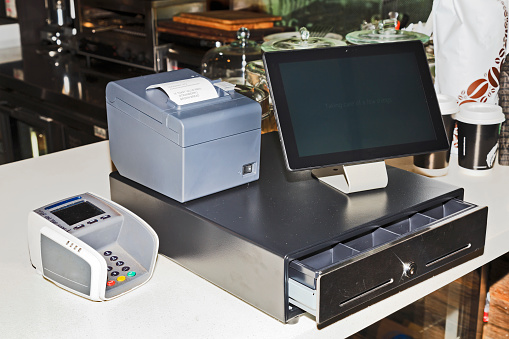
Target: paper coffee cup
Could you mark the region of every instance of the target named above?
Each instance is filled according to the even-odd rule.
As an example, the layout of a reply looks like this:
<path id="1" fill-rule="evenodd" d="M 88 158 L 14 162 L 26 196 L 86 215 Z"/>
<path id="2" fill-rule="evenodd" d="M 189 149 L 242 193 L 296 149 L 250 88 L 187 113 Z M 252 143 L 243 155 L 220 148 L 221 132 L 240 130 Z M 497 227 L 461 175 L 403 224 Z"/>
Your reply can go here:
<path id="1" fill-rule="evenodd" d="M 429 176 L 442 176 L 447 174 L 450 156 L 450 148 L 446 151 L 437 152 L 414 156 L 414 164 L 416 172 Z M 441 94 L 437 94 L 437 97 L 447 137 L 450 143 L 452 142 L 454 127 L 455 129 L 455 114 L 459 112 L 459 107 L 456 101 L 452 96 Z"/>
<path id="2" fill-rule="evenodd" d="M 459 113 L 456 115 L 458 130 L 458 162 L 460 167 L 472 170 L 488 170 L 492 168 L 495 160 L 498 147 L 498 139 L 501 122 L 505 121 L 505 117 L 500 106 L 486 103 L 466 103 L 461 105 Z"/>

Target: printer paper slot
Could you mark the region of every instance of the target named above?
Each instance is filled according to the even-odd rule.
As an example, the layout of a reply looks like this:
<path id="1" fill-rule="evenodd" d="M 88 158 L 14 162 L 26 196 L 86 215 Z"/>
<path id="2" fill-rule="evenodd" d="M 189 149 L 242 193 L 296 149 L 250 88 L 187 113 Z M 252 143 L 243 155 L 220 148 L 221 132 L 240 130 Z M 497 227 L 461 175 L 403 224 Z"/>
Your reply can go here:
<path id="1" fill-rule="evenodd" d="M 167 95 L 169 99 L 179 106 L 203 101 L 218 98 L 219 96 L 215 87 L 208 79 L 201 77 L 194 77 L 192 78 L 151 85 L 146 88 L 146 91 L 159 88 L 164 91 Z"/>

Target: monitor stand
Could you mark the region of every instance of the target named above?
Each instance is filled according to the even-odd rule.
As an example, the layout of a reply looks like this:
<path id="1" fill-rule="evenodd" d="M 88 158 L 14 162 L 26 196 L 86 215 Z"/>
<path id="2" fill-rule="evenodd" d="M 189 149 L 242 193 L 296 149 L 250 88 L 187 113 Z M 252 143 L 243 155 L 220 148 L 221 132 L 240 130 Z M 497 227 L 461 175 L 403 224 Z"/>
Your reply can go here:
<path id="1" fill-rule="evenodd" d="M 384 160 L 375 162 L 322 168 L 312 170 L 312 174 L 322 182 L 346 194 L 386 187 L 388 183 L 388 177 Z"/>

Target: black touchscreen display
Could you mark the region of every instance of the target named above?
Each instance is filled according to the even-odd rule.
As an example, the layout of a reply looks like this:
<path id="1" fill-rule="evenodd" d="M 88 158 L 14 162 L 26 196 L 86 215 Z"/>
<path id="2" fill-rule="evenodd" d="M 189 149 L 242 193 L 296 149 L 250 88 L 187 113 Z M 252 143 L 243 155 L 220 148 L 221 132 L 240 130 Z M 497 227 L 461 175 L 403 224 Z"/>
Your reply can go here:
<path id="1" fill-rule="evenodd" d="M 303 51 L 266 53 L 264 57 L 280 131 L 290 169 L 301 169 L 367 161 L 446 149 L 448 146 L 434 89 L 431 79 L 422 44 L 418 42 L 341 47 Z"/>

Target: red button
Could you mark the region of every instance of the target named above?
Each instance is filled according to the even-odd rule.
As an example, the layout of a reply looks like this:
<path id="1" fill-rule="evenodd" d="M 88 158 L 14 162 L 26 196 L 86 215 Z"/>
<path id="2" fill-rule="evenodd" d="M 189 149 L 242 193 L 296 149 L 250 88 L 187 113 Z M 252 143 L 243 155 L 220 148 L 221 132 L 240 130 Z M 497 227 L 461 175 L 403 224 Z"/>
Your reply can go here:
<path id="1" fill-rule="evenodd" d="M 111 280 L 107 282 L 107 286 L 111 286 L 115 285 L 115 281 Z"/>

